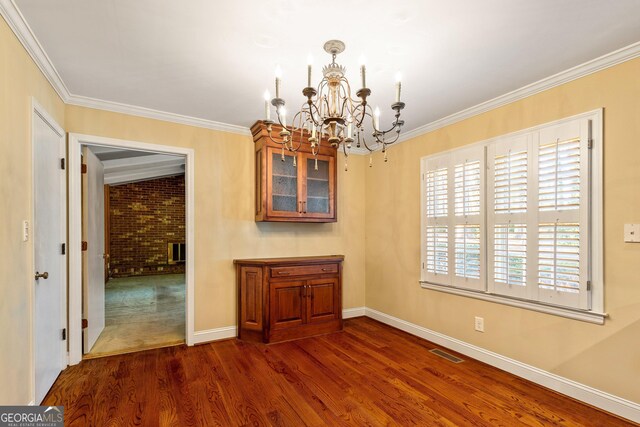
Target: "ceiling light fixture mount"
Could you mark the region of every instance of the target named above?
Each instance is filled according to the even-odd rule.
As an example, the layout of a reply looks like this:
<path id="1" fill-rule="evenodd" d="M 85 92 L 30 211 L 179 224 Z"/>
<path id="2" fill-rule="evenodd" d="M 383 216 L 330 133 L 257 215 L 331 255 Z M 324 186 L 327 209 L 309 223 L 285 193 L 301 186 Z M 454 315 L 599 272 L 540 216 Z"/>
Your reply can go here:
<path id="1" fill-rule="evenodd" d="M 300 148 L 302 142 L 294 144 L 292 135 L 296 132 L 300 133 L 300 142 L 305 131 L 308 132 L 308 139 L 313 155 L 317 155 L 319 147 L 324 139 L 334 148 L 341 147 L 347 157 L 355 141 L 357 149 L 363 147 L 371 153 L 381 147 L 385 163 L 387 159 L 387 146 L 398 140 L 404 121 L 399 119 L 405 104 L 400 100 L 401 84 L 399 75 L 396 80 L 396 100 L 390 107 L 395 113 L 395 119 L 387 130 L 380 129 L 380 110 L 371 108 L 367 100 L 372 91 L 366 86 L 366 67 L 362 63 L 360 67 L 361 87 L 356 93 L 357 99 L 352 98 L 351 85 L 345 76 L 346 68 L 336 62 L 336 57 L 345 50 L 345 44 L 339 40 L 329 40 L 324 45 L 324 50 L 332 56 L 332 62 L 322 68 L 323 77 L 316 89 L 312 84 L 312 65 L 310 60 L 307 69 L 307 86 L 301 91 L 307 99 L 288 126 L 285 107 L 285 100 L 280 97 L 281 73 L 277 69 L 275 82 L 276 96 L 271 100 L 269 93 L 265 91 L 265 121 L 269 138 L 282 146 L 282 160 L 285 160 L 284 150 L 295 152 Z M 283 128 L 279 133 L 280 139 L 273 139 L 272 134 L 271 103 L 276 109 L 277 123 Z M 367 143 L 365 135 L 369 118 L 371 125 L 369 129 L 374 140 L 371 144 Z"/>

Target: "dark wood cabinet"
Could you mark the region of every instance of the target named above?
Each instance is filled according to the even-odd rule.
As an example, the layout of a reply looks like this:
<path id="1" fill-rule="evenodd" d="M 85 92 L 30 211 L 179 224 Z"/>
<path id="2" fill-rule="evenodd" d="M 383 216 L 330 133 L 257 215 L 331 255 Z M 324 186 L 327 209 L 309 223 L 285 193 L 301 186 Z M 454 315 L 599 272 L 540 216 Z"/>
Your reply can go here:
<path id="1" fill-rule="evenodd" d="M 235 260 L 238 290 L 238 338 L 266 343 L 289 340 L 342 330 L 342 291 L 341 284 L 343 255 L 336 256 L 256 259 Z"/>
<path id="2" fill-rule="evenodd" d="M 295 152 L 282 149 L 282 145 L 270 140 L 265 126 L 260 120 L 251 128 L 255 145 L 256 206 L 255 221 L 320 222 L 335 222 L 337 218 L 336 193 L 337 188 L 336 149 L 329 146 L 326 140 L 316 155 L 311 152 L 307 132 L 296 132 L 293 136 L 293 146 L 299 150 Z M 281 128 L 273 124 L 272 137 L 281 142 L 279 135 Z"/>

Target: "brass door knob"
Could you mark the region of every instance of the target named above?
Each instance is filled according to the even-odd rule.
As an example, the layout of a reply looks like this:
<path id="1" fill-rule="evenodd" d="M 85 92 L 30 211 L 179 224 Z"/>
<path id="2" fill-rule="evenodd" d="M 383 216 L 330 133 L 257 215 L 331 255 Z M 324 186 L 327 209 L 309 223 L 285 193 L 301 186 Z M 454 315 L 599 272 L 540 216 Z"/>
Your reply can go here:
<path id="1" fill-rule="evenodd" d="M 35 280 L 39 280 L 40 278 L 47 279 L 48 279 L 49 275 L 48 272 L 41 273 L 37 272 L 35 274 Z"/>

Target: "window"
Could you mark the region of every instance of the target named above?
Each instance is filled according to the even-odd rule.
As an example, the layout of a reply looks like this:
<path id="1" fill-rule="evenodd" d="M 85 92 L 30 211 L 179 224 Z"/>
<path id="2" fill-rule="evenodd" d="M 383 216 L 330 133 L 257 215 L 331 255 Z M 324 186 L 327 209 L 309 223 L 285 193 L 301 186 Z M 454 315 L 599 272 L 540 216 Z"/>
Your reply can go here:
<path id="1" fill-rule="evenodd" d="M 503 302 L 530 308 L 545 305 L 541 311 L 552 312 L 566 310 L 592 312 L 602 321 L 601 192 L 601 111 L 596 111 L 490 140 L 423 159 L 422 211 L 423 215 L 422 279 L 423 287 Z M 584 315 L 568 315 L 585 320 Z"/>

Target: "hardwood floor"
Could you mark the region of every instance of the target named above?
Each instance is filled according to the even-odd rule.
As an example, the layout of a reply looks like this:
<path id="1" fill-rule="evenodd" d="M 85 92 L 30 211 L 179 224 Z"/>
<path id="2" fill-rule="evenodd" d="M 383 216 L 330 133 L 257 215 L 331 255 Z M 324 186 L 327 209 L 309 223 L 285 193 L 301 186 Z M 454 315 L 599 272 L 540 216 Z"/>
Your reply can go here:
<path id="1" fill-rule="evenodd" d="M 477 361 L 455 354 L 466 361 L 456 364 L 428 352 L 436 345 L 367 318 L 345 320 L 345 331 L 317 337 L 270 345 L 247 343 L 233 339 L 193 347 L 179 346 L 84 361 L 63 371 L 42 405 L 64 405 L 66 426 L 233 426 L 256 425 L 320 426 L 325 425 L 516 426 L 620 426 L 635 425 Z"/>
<path id="2" fill-rule="evenodd" d="M 169 274 L 166 275 L 138 276 L 112 279 L 105 285 L 105 327 L 89 353 L 84 356 L 85 359 L 116 354 L 121 354 L 185 343 L 185 274 Z"/>

